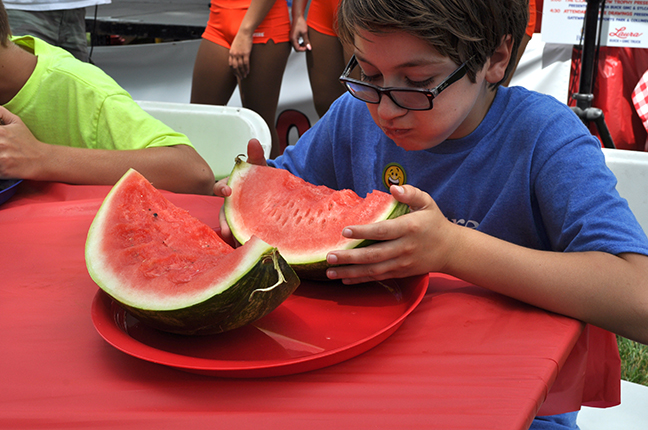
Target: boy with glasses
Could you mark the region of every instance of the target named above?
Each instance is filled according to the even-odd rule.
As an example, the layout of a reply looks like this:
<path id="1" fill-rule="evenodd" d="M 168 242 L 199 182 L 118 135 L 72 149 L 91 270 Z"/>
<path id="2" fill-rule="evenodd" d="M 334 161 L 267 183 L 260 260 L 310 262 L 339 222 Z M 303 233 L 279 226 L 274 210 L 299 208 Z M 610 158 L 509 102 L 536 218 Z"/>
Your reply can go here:
<path id="1" fill-rule="evenodd" d="M 616 179 L 606 166 L 600 143 L 567 106 L 550 97 L 518 87 L 501 87 L 515 64 L 514 57 L 528 22 L 527 0 L 342 0 L 338 13 L 338 33 L 355 53 L 341 78 L 349 93 L 339 98 L 323 118 L 281 156 L 267 164 L 286 169 L 312 183 L 337 189 L 350 188 L 362 196 L 375 189 L 389 190 L 396 199 L 409 205 L 412 213 L 372 225 L 348 226 L 340 233 L 348 238 L 378 240 L 370 247 L 330 252 L 328 277 L 350 284 L 434 272 L 445 273 L 547 310 L 570 316 L 643 343 L 648 343 L 648 240 L 627 205 L 615 189 Z M 575 428 L 580 396 L 575 406 L 567 401 L 556 408 L 543 408 L 532 428 Z M 263 164 L 262 150 L 256 142 L 250 142 L 249 162 Z M 607 405 L 614 404 L 614 376 L 608 371 Z M 216 195 L 229 195 L 232 191 L 222 181 L 215 185 Z M 590 345 L 590 354 L 603 348 L 602 344 Z M 585 376 L 605 380 L 602 372 Z M 575 382 L 584 375 L 572 375 Z M 582 401 L 590 400 L 584 392 Z"/>

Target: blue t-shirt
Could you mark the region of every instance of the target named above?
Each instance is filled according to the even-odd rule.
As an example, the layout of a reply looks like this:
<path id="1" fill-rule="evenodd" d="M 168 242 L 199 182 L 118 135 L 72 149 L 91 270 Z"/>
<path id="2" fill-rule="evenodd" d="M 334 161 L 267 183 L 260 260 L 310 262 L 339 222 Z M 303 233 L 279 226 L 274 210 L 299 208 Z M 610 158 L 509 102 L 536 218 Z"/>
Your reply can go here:
<path id="1" fill-rule="evenodd" d="M 362 196 L 375 189 L 386 191 L 391 180 L 405 182 L 429 193 L 449 220 L 516 244 L 535 249 L 559 251 L 602 251 L 614 254 L 629 252 L 648 254 L 648 239 L 624 200 L 615 189 L 616 179 L 606 165 L 599 142 L 567 106 L 550 97 L 518 87 L 500 87 L 490 109 L 481 124 L 469 136 L 444 142 L 429 150 L 407 151 L 395 145 L 373 121 L 365 104 L 346 94 L 336 101 L 322 118 L 279 158 L 269 161 L 270 165 L 288 170 L 309 182 L 337 189 L 352 189 Z"/>

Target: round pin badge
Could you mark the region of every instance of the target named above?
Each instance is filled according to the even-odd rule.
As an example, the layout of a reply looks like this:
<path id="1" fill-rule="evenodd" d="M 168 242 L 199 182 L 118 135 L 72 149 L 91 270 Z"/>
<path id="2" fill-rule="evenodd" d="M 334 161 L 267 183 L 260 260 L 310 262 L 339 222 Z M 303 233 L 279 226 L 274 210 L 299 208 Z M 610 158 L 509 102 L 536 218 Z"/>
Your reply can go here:
<path id="1" fill-rule="evenodd" d="M 400 164 L 396 163 L 390 163 L 384 168 L 382 178 L 383 176 L 383 183 L 388 190 L 392 185 L 404 185 L 407 179 L 405 170 Z"/>

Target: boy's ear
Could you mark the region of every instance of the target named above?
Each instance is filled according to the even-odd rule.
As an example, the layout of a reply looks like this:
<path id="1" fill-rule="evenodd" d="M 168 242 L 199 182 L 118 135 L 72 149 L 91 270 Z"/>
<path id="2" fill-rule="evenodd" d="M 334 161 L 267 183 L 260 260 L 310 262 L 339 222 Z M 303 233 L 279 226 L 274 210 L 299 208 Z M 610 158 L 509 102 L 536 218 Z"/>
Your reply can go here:
<path id="1" fill-rule="evenodd" d="M 490 57 L 486 72 L 485 79 L 488 83 L 494 84 L 500 82 L 504 77 L 507 68 L 512 56 L 512 52 L 513 40 L 511 35 L 507 35 L 502 38 L 502 41 L 491 57 Z"/>

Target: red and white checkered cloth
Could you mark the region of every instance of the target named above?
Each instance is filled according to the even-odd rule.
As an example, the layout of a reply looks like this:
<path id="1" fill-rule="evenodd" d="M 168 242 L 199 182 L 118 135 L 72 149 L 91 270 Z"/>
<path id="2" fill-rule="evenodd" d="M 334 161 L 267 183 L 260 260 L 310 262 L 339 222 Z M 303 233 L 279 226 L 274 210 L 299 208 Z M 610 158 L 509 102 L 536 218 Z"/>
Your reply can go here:
<path id="1" fill-rule="evenodd" d="M 647 131 L 648 131 L 648 71 L 646 71 L 640 79 L 632 93 L 632 100 L 635 108 Z"/>

